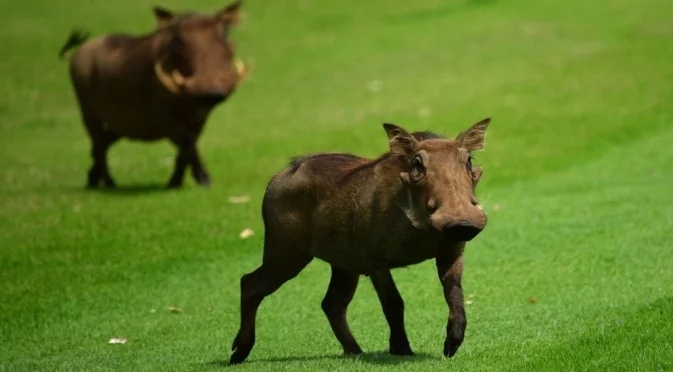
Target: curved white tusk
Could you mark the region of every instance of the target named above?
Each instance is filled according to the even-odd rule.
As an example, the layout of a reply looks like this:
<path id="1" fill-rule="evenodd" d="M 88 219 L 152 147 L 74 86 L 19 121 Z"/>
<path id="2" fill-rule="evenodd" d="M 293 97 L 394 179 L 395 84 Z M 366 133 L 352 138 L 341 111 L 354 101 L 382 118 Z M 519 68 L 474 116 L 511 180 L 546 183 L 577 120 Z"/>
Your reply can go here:
<path id="1" fill-rule="evenodd" d="M 249 76 L 252 69 L 246 67 L 242 60 L 238 59 L 240 60 L 236 60 L 235 65 L 235 69 L 238 76 L 239 81 L 243 81 Z"/>
<path id="2" fill-rule="evenodd" d="M 154 67 L 155 73 L 158 79 L 163 86 L 167 89 L 174 94 L 178 95 L 182 93 L 185 83 L 185 79 L 179 71 L 175 70 L 169 75 L 164 69 L 159 61 L 156 61 Z"/>

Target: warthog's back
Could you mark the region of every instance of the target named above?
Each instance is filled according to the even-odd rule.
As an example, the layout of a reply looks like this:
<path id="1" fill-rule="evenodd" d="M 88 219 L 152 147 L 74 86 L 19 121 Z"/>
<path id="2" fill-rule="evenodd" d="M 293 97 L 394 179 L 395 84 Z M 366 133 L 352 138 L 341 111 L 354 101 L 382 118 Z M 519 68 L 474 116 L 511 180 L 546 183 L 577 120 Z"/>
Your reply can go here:
<path id="1" fill-rule="evenodd" d="M 115 132 L 130 138 L 151 140 L 161 138 L 167 134 L 163 124 L 167 118 L 159 117 L 163 110 L 157 109 L 157 100 L 160 96 L 160 91 L 153 79 L 152 60 L 152 41 L 145 37 L 133 37 L 121 35 L 109 35 L 90 40 L 81 46 L 73 55 L 71 61 L 71 76 L 78 95 L 95 113 L 104 122 Z"/>
<path id="2" fill-rule="evenodd" d="M 312 199 L 316 200 L 322 196 L 329 195 L 335 188 L 336 184 L 342 182 L 346 175 L 359 167 L 369 164 L 371 160 L 348 154 L 316 154 L 298 158 L 292 161 L 289 167 L 277 174 L 271 181 L 267 189 L 267 198 L 275 199 L 291 197 L 296 194 L 303 199 L 310 194 Z"/>

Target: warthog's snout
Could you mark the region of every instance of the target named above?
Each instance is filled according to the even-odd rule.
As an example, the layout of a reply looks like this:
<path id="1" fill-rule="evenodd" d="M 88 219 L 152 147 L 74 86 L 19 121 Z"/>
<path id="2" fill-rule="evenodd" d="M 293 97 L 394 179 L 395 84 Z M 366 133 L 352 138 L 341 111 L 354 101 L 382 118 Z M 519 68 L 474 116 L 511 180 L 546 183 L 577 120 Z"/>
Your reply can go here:
<path id="1" fill-rule="evenodd" d="M 206 91 L 200 92 L 193 97 L 200 103 L 206 105 L 215 105 L 223 101 L 228 97 L 228 93 L 220 90 L 210 90 Z"/>
<path id="2" fill-rule="evenodd" d="M 479 227 L 469 221 L 465 220 L 461 220 L 449 225 L 444 229 L 445 234 L 449 235 L 458 241 L 470 241 L 475 237 L 482 231 L 483 227 Z"/>
<path id="3" fill-rule="evenodd" d="M 435 229 L 444 233 L 450 239 L 458 241 L 469 241 L 476 237 L 485 227 L 487 222 L 487 214 L 476 206 L 469 205 L 469 213 L 451 214 L 436 212 L 431 217 L 432 224 Z"/>

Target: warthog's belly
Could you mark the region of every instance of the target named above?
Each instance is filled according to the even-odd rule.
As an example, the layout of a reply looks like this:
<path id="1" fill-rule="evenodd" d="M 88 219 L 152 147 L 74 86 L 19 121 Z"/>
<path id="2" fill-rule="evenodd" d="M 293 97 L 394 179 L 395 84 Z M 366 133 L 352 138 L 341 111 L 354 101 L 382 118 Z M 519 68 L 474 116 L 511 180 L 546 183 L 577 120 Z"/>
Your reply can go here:
<path id="1" fill-rule="evenodd" d="M 339 236 L 328 234 L 323 234 L 324 239 L 315 239 L 312 249 L 312 254 L 316 257 L 342 269 L 363 274 L 368 274 L 383 269 L 391 269 L 413 265 L 436 257 L 438 252 L 438 245 L 441 238 L 440 234 L 397 234 L 392 232 L 386 236 L 378 237 L 365 237 L 358 239 L 351 236 Z"/>

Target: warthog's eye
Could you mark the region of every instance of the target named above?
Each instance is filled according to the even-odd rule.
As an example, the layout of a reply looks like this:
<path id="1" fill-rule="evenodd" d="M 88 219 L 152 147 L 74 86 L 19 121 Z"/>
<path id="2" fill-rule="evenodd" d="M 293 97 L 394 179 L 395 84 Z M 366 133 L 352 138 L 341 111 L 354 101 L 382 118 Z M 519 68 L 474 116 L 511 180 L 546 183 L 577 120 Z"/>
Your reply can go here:
<path id="1" fill-rule="evenodd" d="M 469 172 L 472 172 L 472 163 L 473 159 L 472 155 L 468 155 L 467 163 L 466 165 Z"/>
<path id="2" fill-rule="evenodd" d="M 423 163 L 422 159 L 420 155 L 416 155 L 412 160 L 411 164 L 412 168 L 417 168 L 422 170 L 423 168 Z"/>
<path id="3" fill-rule="evenodd" d="M 420 155 L 417 155 L 412 159 L 411 163 L 411 167 L 410 174 L 412 178 L 417 178 L 421 176 L 424 170 L 423 160 L 422 159 Z"/>

